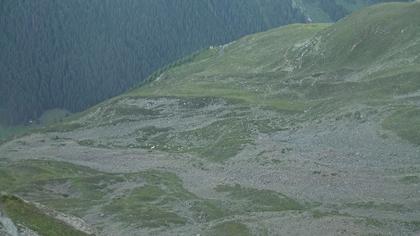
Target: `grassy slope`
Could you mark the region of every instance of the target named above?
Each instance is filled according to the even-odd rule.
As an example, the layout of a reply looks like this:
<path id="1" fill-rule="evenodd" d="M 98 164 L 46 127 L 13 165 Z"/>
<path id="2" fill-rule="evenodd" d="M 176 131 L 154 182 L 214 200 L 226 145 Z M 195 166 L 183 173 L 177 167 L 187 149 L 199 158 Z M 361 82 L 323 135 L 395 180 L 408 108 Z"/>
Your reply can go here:
<path id="1" fill-rule="evenodd" d="M 264 92 L 279 83 L 282 79 L 276 68 L 285 63 L 284 55 L 294 43 L 310 37 L 329 25 L 291 25 L 278 30 L 274 30 L 261 34 L 248 36 L 232 44 L 205 51 L 195 58 L 193 62 L 176 67 L 166 72 L 161 76 L 168 78 L 155 81 L 129 93 L 128 96 L 185 96 L 189 97 L 194 96 L 220 97 L 235 100 L 239 100 L 248 104 L 273 107 L 282 110 L 303 111 L 303 103 L 297 100 L 293 101 L 276 97 L 267 97 Z"/>
<path id="2" fill-rule="evenodd" d="M 30 200 L 34 199 L 56 210 L 81 217 L 91 210 L 98 209 L 108 217 L 125 225 L 133 227 L 154 228 L 185 225 L 187 223 L 199 223 L 222 219 L 252 211 L 286 211 L 303 210 L 305 206 L 282 194 L 271 191 L 266 191 L 249 188 L 244 188 L 238 185 L 234 186 L 219 186 L 216 191 L 229 193 L 232 197 L 224 201 L 200 198 L 185 189 L 182 182 L 175 174 L 158 171 L 149 171 L 127 174 L 112 174 L 98 171 L 88 168 L 62 162 L 29 160 L 13 162 L 2 160 L 0 164 L 0 189 L 9 193 L 21 195 Z M 44 235 L 53 235 L 63 229 L 63 235 L 84 235 L 80 233 L 71 234 L 72 230 L 56 220 L 45 215 L 34 207 L 14 197 L 5 196 L 0 199 L 0 206 L 3 206 L 7 214 L 16 222 L 24 225 Z M 234 225 L 224 225 L 234 232 L 244 230 Z M 123 190 L 117 188 L 121 185 Z"/>
<path id="3" fill-rule="evenodd" d="M 117 101 L 129 97 L 146 97 L 150 98 L 177 97 L 186 100 L 217 97 L 242 106 L 269 109 L 289 115 L 296 114 L 300 116 L 300 120 L 314 120 L 329 114 L 333 116 L 342 116 L 350 106 L 361 104 L 382 108 L 386 106 L 389 111 L 417 109 L 414 105 L 418 96 L 414 93 L 419 89 L 420 61 L 418 55 L 420 54 L 419 39 L 420 30 L 416 24 L 419 20 L 420 3 L 389 3 L 375 6 L 359 11 L 333 25 L 327 24 L 296 24 L 245 37 L 230 44 L 206 50 L 168 68 L 155 77 L 154 81 L 92 108 L 86 112 L 68 119 L 66 123 L 52 126 L 44 131 L 69 131 L 82 127 L 78 120 L 100 109 L 111 111 L 122 109 Z M 408 126 L 416 126 L 416 120 L 401 116 L 395 116 L 384 123 L 384 127 L 393 130 L 402 137 L 413 142 L 419 134 L 412 130 L 401 131 L 398 124 L 403 120 L 409 120 Z M 139 146 L 154 145 L 168 141 L 166 138 Z M 206 156 L 207 150 L 193 148 L 191 151 Z M 124 122 L 126 113 L 133 110 L 127 108 L 124 114 L 120 113 L 120 122 Z M 226 130 L 232 122 L 226 121 L 220 127 Z M 237 147 L 248 142 L 246 138 L 238 144 L 232 145 Z M 233 136 L 244 136 L 242 131 Z M 409 105 L 400 109 L 399 105 Z M 149 111 L 134 111 L 142 113 Z"/>
<path id="4" fill-rule="evenodd" d="M 25 202 L 18 198 L 14 196 L 2 195 L 0 198 L 0 205 L 8 216 L 16 223 L 23 225 L 40 234 L 44 236 L 54 236 L 58 235 L 67 236 L 84 236 L 89 235 L 77 230 L 54 218 L 49 216 L 36 207 L 31 204 Z"/>
<path id="5" fill-rule="evenodd" d="M 161 117 L 159 110 L 149 110 L 126 106 L 119 101 L 132 97 L 158 99 L 163 97 L 180 98 L 180 103 L 195 104 L 187 109 L 192 112 L 203 104 L 211 103 L 211 98 L 224 99 L 229 103 L 248 111 L 240 115 L 235 114 L 215 122 L 203 128 L 192 130 L 167 130 L 157 127 L 148 127 L 155 131 L 139 130 L 141 135 L 131 147 L 156 148 L 163 151 L 190 153 L 221 162 L 237 154 L 244 145 L 252 143 L 253 130 L 267 133 L 283 129 L 302 122 L 323 119 L 327 117 L 343 117 L 352 112 L 353 107 L 368 106 L 377 111 L 386 112 L 383 127 L 392 130 L 401 137 L 417 144 L 420 136 L 416 129 L 406 128 L 418 126 L 418 120 L 409 116 L 417 112 L 420 69 L 420 46 L 419 38 L 420 30 L 416 24 L 419 20 L 420 3 L 388 3 L 367 8 L 352 15 L 335 24 L 296 24 L 245 37 L 230 44 L 206 50 L 189 58 L 182 63 L 170 67 L 154 77 L 152 82 L 103 103 L 61 124 L 52 126 L 44 131 L 70 131 L 85 126 L 112 125 L 145 116 L 148 120 Z M 260 120 L 255 120 L 252 109 L 256 108 L 281 113 L 287 124 L 278 119 Z M 192 138 L 208 145 L 205 146 L 190 144 L 186 145 Z M 394 112 L 400 115 L 388 116 L 389 112 Z M 91 140 L 87 140 L 91 145 L 96 146 Z M 241 120 L 240 124 L 234 120 Z M 174 137 L 180 140 L 174 141 Z"/>
<path id="6" fill-rule="evenodd" d="M 119 101 L 130 97 L 151 98 L 173 97 L 180 98 L 180 104 L 187 104 L 192 112 L 202 102 L 206 103 L 209 98 L 222 98 L 230 103 L 248 109 L 272 110 L 297 122 L 311 120 L 328 115 L 338 116 L 345 115 L 352 106 L 367 105 L 381 110 L 384 115 L 383 126 L 411 142 L 419 144 L 420 135 L 417 128 L 420 124 L 418 103 L 420 95 L 416 93 L 420 88 L 419 77 L 420 28 L 415 24 L 419 20 L 420 3 L 402 4 L 393 3 L 368 8 L 333 25 L 325 24 L 293 25 L 246 37 L 228 45 L 204 51 L 187 62 L 170 68 L 162 73 L 155 81 L 97 106 L 59 125 L 55 125 L 44 131 L 63 132 L 88 126 L 97 126 L 111 114 L 122 120 L 128 116 L 154 118 L 160 115 L 157 111 L 120 106 Z M 202 212 L 208 217 L 205 221 L 222 220 L 227 217 L 247 211 L 274 211 L 306 209 L 304 205 L 279 193 L 236 186 L 218 186 L 215 191 L 226 194 L 227 199 L 223 202 L 200 198 L 187 191 L 177 177 L 169 173 L 155 172 L 128 174 L 110 174 L 61 163 L 41 162 L 9 163 L 0 163 L 0 188 L 13 193 L 34 193 L 36 199 L 49 206 L 67 213 L 82 215 L 91 207 L 101 206 L 100 210 L 131 226 L 155 228 L 161 226 L 191 224 Z M 187 137 L 197 140 L 202 140 L 212 148 L 194 147 L 186 151 L 216 160 L 226 159 L 237 154 L 243 144 L 248 143 L 254 129 L 241 129 L 234 120 L 240 119 L 248 126 L 255 120 L 247 114 L 242 116 L 227 117 L 202 128 L 180 132 L 158 127 L 146 127 L 139 131 L 138 142 L 154 146 L 171 144 L 173 131 L 178 138 Z M 209 231 L 210 235 L 222 235 L 225 231 L 231 235 L 248 235 L 249 229 L 239 222 L 228 221 L 216 225 Z M 108 198 L 118 193 L 111 187 L 123 183 L 128 179 L 134 186 L 116 198 Z M 67 192 L 48 192 L 49 185 L 70 185 L 70 191 L 78 194 L 72 195 Z M 81 140 L 80 145 L 90 146 L 95 144 L 95 140 Z M 419 180 L 415 176 L 402 180 L 408 184 Z M 187 210 L 178 202 L 194 202 Z M 160 150 L 170 152 L 175 150 L 165 146 Z M 277 127 L 261 127 L 269 132 Z M 219 133 L 222 138 L 212 142 Z"/>
<path id="7" fill-rule="evenodd" d="M 403 4 L 405 3 L 389 3 L 373 6 L 357 12 L 335 24 L 325 31 L 321 33 L 322 39 L 318 43 L 317 48 L 312 48 L 313 54 L 308 53 L 312 57 L 307 57 L 303 66 L 307 69 L 313 70 L 319 67 L 325 69 L 336 70 L 345 67 L 351 67 L 347 69 L 356 69 L 365 68 L 379 62 L 384 63 L 399 59 L 406 59 L 407 56 L 414 56 L 419 52 L 418 41 L 419 29 L 415 22 L 418 22 L 420 18 L 418 12 L 420 8 L 419 3 Z M 395 66 L 401 66 L 401 64 L 395 64 Z"/>
<path id="8" fill-rule="evenodd" d="M 305 15 L 309 16 L 315 22 L 330 22 L 335 20 L 331 17 L 334 15 L 334 10 L 338 10 L 332 6 L 336 5 L 340 10 L 346 11 L 344 13 L 348 12 L 352 12 L 367 6 L 370 4 L 366 1 L 360 0 L 354 0 L 350 1 L 346 0 L 326 1 L 315 0 L 295 0 L 295 3 L 301 8 Z M 329 6 L 325 4 L 326 2 L 330 2 L 329 5 L 330 7 L 326 10 L 325 7 Z M 324 9 L 323 10 L 322 3 L 324 1 Z M 335 4 L 330 3 L 335 1 Z"/>
<path id="9" fill-rule="evenodd" d="M 196 57 L 193 61 L 165 71 L 157 80 L 123 96 L 156 97 L 166 96 L 185 97 L 221 97 L 241 102 L 250 106 L 264 107 L 280 111 L 302 112 L 309 109 L 314 114 L 328 112 L 337 108 L 359 104 L 379 106 L 391 106 L 391 110 L 400 111 L 399 105 L 415 103 L 417 96 L 409 96 L 420 89 L 420 60 L 418 56 L 420 52 L 420 28 L 416 24 L 420 19 L 420 3 L 388 3 L 367 8 L 352 15 L 333 25 L 321 24 L 293 25 L 246 37 L 226 46 L 205 51 Z M 416 143 L 419 135 L 416 131 L 397 126 L 404 120 L 408 122 L 407 126 L 414 126 L 418 123 L 416 119 L 408 119 L 411 113 L 407 109 L 418 110 L 414 107 L 402 108 L 405 112 L 398 116 L 394 116 L 385 122 L 385 127 L 395 131 L 400 136 Z"/>

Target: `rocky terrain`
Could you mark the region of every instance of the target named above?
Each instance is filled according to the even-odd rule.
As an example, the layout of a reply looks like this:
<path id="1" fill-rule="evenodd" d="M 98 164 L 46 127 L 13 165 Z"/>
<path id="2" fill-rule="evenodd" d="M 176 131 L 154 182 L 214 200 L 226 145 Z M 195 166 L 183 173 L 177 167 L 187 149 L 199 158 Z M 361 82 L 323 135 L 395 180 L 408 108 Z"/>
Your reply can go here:
<path id="1" fill-rule="evenodd" d="M 181 65 L 175 65 L 152 77 L 148 84 L 100 104 L 67 120 L 0 145 L 0 189 L 51 209 L 80 218 L 99 235 L 415 235 L 420 233 L 420 72 L 420 3 L 411 3 L 392 3 L 374 6 L 358 12 L 334 24 L 296 24 L 249 36 L 229 44 L 204 50 Z M 24 225 L 42 235 L 55 235 L 42 226 L 28 224 L 32 219 L 23 218 L 9 209 L 8 215 L 15 223 Z"/>

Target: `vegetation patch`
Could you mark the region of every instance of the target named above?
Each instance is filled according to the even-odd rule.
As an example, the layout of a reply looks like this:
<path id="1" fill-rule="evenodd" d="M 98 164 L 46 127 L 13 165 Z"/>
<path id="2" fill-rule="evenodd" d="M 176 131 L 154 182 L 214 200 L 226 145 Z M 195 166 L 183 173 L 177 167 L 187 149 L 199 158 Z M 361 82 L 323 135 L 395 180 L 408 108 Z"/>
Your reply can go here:
<path id="1" fill-rule="evenodd" d="M 315 219 L 319 219 L 325 217 L 332 217 L 341 216 L 345 216 L 345 214 L 341 213 L 337 210 L 320 210 L 316 209 L 311 211 L 312 215 Z"/>
<path id="2" fill-rule="evenodd" d="M 77 142 L 79 145 L 84 146 L 94 146 L 95 142 L 94 140 L 88 139 L 83 139 L 85 140 L 81 140 Z"/>
<path id="3" fill-rule="evenodd" d="M 400 181 L 401 182 L 405 184 L 419 184 L 420 182 L 420 177 L 415 175 L 409 175 L 411 176 L 406 176 L 401 178 Z"/>
<path id="4" fill-rule="evenodd" d="M 231 209 L 227 209 L 229 208 L 224 207 L 222 203 L 216 200 L 197 200 L 192 203 L 191 211 L 192 209 L 193 215 L 193 216 L 197 221 L 202 222 L 206 222 L 218 219 L 220 219 L 231 215 L 235 212 Z"/>
<path id="5" fill-rule="evenodd" d="M 105 201 L 104 197 L 109 193 L 108 186 L 120 182 L 124 182 L 124 178 L 120 175 L 103 173 L 91 169 L 62 162 L 48 161 L 37 161 L 28 160 L 16 162 L 0 162 L 0 189 L 11 193 L 15 193 L 63 212 L 79 216 L 81 216 L 92 207 Z"/>
<path id="6" fill-rule="evenodd" d="M 383 125 L 384 128 L 392 131 L 396 133 L 400 137 L 413 143 L 420 146 L 420 109 L 410 108 L 404 108 L 400 109 L 390 116 L 384 120 Z"/>
<path id="7" fill-rule="evenodd" d="M 147 146 L 147 142 L 148 143 L 152 145 L 159 145 L 160 143 L 158 139 L 155 139 L 161 134 L 165 134 L 171 131 L 173 129 L 171 128 L 164 128 L 153 126 L 148 126 L 137 130 L 134 134 L 136 137 L 136 141 L 146 146 Z"/>
<path id="8" fill-rule="evenodd" d="M 251 135 L 254 129 L 259 129 L 245 120 L 239 121 L 233 118 L 216 121 L 206 127 L 194 129 L 186 131 L 179 131 L 169 128 L 161 128 L 153 126 L 143 128 L 136 131 L 136 140 L 142 148 L 149 149 L 154 149 L 167 152 L 182 153 L 192 153 L 212 161 L 224 161 L 240 152 L 244 145 L 252 143 Z"/>
<path id="9" fill-rule="evenodd" d="M 221 185 L 217 186 L 215 190 L 222 193 L 227 193 L 229 198 L 233 201 L 229 204 L 237 205 L 235 209 L 246 212 L 267 211 L 279 211 L 298 210 L 302 210 L 306 207 L 297 201 L 282 194 L 274 191 L 268 190 L 261 190 L 250 188 L 242 187 L 237 184 L 233 186 L 225 185 Z"/>
<path id="10" fill-rule="evenodd" d="M 221 223 L 211 228 L 207 234 L 204 235 L 211 236 L 250 236 L 252 235 L 250 231 L 246 225 L 242 223 L 233 221 L 229 222 Z"/>
<path id="11" fill-rule="evenodd" d="M 105 212 L 116 216 L 123 221 L 138 226 L 152 228 L 175 225 L 183 225 L 189 220 L 186 216 L 182 216 L 182 211 L 190 212 L 193 217 L 191 220 L 201 222 L 220 218 L 226 216 L 226 212 L 216 205 L 217 204 L 209 200 L 201 199 L 189 192 L 183 187 L 182 182 L 178 177 L 173 174 L 153 171 L 149 171 L 141 174 L 146 183 L 145 185 L 131 190 L 122 196 L 113 199 L 111 203 L 103 208 Z M 186 204 L 190 207 L 185 208 Z"/>
<path id="12" fill-rule="evenodd" d="M 28 228 L 44 236 L 54 236 L 58 235 L 69 236 L 85 236 L 89 234 L 87 234 L 75 229 L 61 221 L 47 215 L 40 210 L 36 207 L 14 196 L 6 195 L 0 196 L 0 204 L 6 213 L 15 223 L 23 225 Z"/>
<path id="13" fill-rule="evenodd" d="M 166 226 L 177 225 L 181 224 L 182 225 L 186 223 L 186 219 L 180 216 L 174 212 L 169 204 L 179 200 L 185 200 L 184 196 L 177 196 L 177 193 L 164 191 L 160 187 L 147 185 L 149 186 L 140 187 L 132 190 L 129 194 L 119 198 L 114 199 L 111 204 L 108 205 L 104 208 L 106 213 L 110 213 L 117 216 L 121 220 L 137 226 L 152 228 Z M 180 192 L 178 193 L 181 195 L 184 193 Z"/>
<path id="14" fill-rule="evenodd" d="M 30 160 L 16 162 L 0 160 L 0 190 L 13 194 L 18 194 L 32 201 L 38 202 L 58 211 L 77 216 L 82 217 L 93 210 L 101 212 L 124 224 L 136 227 L 143 227 L 154 228 L 175 225 L 184 225 L 187 221 L 200 222 L 206 222 L 231 215 L 230 209 L 225 209 L 219 201 L 199 198 L 184 188 L 182 182 L 175 174 L 151 170 L 142 172 L 124 174 L 100 172 L 92 169 L 63 162 Z"/>
<path id="15" fill-rule="evenodd" d="M 251 128 L 246 121 L 241 121 L 234 119 L 226 119 L 217 121 L 205 127 L 181 133 L 182 138 L 187 141 L 186 145 L 190 152 L 194 152 L 203 157 L 215 161 L 223 161 L 236 155 L 243 147 L 246 144 L 252 143 L 251 136 L 252 132 Z"/>

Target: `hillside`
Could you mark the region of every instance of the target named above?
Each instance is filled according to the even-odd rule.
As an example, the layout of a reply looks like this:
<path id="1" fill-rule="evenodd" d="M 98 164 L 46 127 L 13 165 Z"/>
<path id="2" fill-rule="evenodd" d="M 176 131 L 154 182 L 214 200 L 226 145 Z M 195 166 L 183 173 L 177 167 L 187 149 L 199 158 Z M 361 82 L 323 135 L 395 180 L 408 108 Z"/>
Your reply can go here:
<path id="1" fill-rule="evenodd" d="M 4 97 L 0 101 L 0 124 L 20 124 L 38 119 L 45 111 L 58 108 L 74 112 L 82 110 L 139 84 L 154 71 L 184 56 L 212 45 L 223 44 L 248 34 L 295 22 L 302 22 L 313 15 L 315 20 L 326 21 L 337 20 L 353 10 L 372 2 L 367 0 L 352 1 L 345 4 L 332 0 L 294 2 L 290 0 L 279 1 L 273 0 L 237 0 L 233 1 L 217 0 L 196 1 L 186 0 L 140 0 L 136 1 L 92 0 L 57 1 L 49 0 L 40 1 L 3 0 L 0 5 L 0 26 L 4 32 L 0 35 L 0 94 Z M 316 14 L 323 15 L 316 18 Z"/>
<path id="2" fill-rule="evenodd" d="M 74 217 L 70 217 L 63 214 L 58 213 L 39 205 L 35 205 L 28 202 L 15 196 L 4 195 L 0 195 L 0 235 L 5 236 L 13 236 L 17 235 L 22 236 L 37 236 L 37 234 L 44 236 L 54 236 L 58 235 L 67 236 L 84 236 L 93 235 L 94 232 L 81 220 Z M 17 222 L 16 226 L 13 222 Z M 3 215 L 3 210 L 6 214 Z"/>
<path id="3" fill-rule="evenodd" d="M 207 49 L 150 77 L 150 82 L 68 118 L 65 122 L 53 125 L 0 145 L 0 189 L 64 213 L 80 217 L 104 235 L 368 235 L 412 235 L 420 232 L 420 131 L 420 79 L 420 13 L 420 2 L 410 3 L 390 3 L 373 6 L 357 12 L 334 24 L 294 24 L 247 36 L 228 44 Z"/>
<path id="4" fill-rule="evenodd" d="M 384 0 L 323 0 L 294 0 L 294 5 L 299 8 L 302 13 L 307 17 L 311 19 L 316 22 L 331 22 L 336 21 L 342 18 L 352 12 L 356 10 L 368 6 L 366 5 L 388 2 L 394 2 L 396 1 Z M 406 0 L 404 1 L 398 1 L 401 2 L 410 2 Z"/>

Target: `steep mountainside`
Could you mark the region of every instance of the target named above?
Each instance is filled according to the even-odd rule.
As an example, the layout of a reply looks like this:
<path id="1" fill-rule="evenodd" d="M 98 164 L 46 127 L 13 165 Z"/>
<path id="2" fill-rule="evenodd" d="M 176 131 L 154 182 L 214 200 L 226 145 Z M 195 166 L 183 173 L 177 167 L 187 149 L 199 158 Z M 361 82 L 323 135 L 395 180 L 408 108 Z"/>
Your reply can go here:
<path id="1" fill-rule="evenodd" d="M 237 41 L 201 52 L 152 76 L 149 83 L 91 108 L 60 123 L 0 145 L 0 189 L 65 213 L 79 217 L 96 228 L 100 235 L 367 235 L 414 235 L 420 233 L 420 26 L 420 2 L 412 3 L 391 3 L 369 7 L 333 24 L 296 24 L 245 37 Z"/>
<path id="2" fill-rule="evenodd" d="M 353 10 L 366 4 L 371 1 L 305 1 L 298 3 L 291 0 L 236 0 L 232 1 L 218 0 L 197 1 L 193 0 L 129 0 L 119 1 L 109 0 L 39 1 L 3 0 L 0 4 L 0 26 L 2 30 L 0 37 L 0 93 L 3 97 L 0 101 L 0 123 L 19 123 L 36 119 L 46 110 L 57 108 L 66 109 L 73 112 L 82 110 L 109 97 L 114 96 L 139 83 L 155 70 L 181 57 L 208 46 L 226 43 L 241 36 L 293 22 L 302 22 L 314 12 L 315 20 L 329 21 L 338 19 Z"/>
<path id="3" fill-rule="evenodd" d="M 384 0 L 322 0 L 294 0 L 294 4 L 308 17 L 314 21 L 319 22 L 327 22 L 336 21 L 340 19 L 350 13 L 362 7 L 372 4 L 387 2 L 394 2 L 396 1 Z M 409 2 L 408 0 L 399 2 Z"/>

